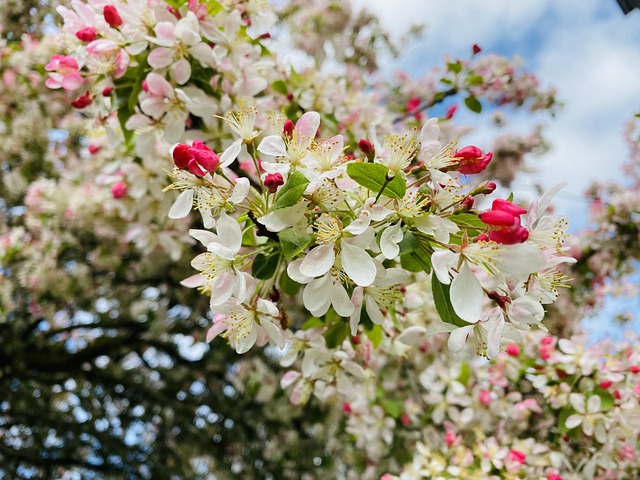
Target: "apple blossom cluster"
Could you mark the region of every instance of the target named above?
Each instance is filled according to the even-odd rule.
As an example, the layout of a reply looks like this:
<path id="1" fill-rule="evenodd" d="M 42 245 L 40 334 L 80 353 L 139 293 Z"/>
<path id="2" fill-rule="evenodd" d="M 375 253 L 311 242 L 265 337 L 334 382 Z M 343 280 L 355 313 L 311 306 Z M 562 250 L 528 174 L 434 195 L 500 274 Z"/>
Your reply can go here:
<path id="1" fill-rule="evenodd" d="M 472 145 L 461 148 L 440 143 L 437 119 L 427 120 L 421 129 L 378 136 L 373 127 L 370 139 L 360 139 L 357 152 L 341 135 L 317 139 L 321 116 L 316 112 L 307 112 L 294 123 L 285 119 L 278 133 L 265 136 L 255 129 L 255 109 L 229 113 L 227 121 L 237 139 L 218 156 L 200 140 L 172 147 L 175 165 L 170 188 L 181 191 L 168 216 L 183 219 L 195 207 L 207 229 L 191 229 L 190 234 L 208 249 L 191 262 L 200 273 L 182 282 L 209 293 L 211 308 L 216 314 L 209 338 L 222 334 L 240 354 L 266 341 L 283 348 L 290 333 L 299 329 L 307 318 L 338 346 L 366 330 L 381 333 L 384 322 L 396 322 L 401 331 L 405 312 L 402 292 L 418 272 L 432 273 L 432 291 L 442 322 L 438 329 L 451 332 L 449 347 L 460 352 L 471 337 L 478 353 L 493 359 L 500 350 L 503 336 L 516 337 L 519 332 L 542 326 L 545 304 L 553 302 L 562 283 L 558 265 L 575 262 L 562 251 L 567 224 L 565 217 L 545 214 L 556 188 L 531 205 L 528 211 L 506 199 L 494 199 L 491 209 L 480 213 L 473 207 L 477 197 L 492 193 L 496 186 L 488 181 L 478 186 L 462 185 L 460 176 L 481 173 L 491 160 L 491 155 Z M 245 144 L 250 159 L 248 172 L 238 178 L 229 168 Z M 307 314 L 302 316 L 289 306 L 300 298 Z M 406 329 L 401 335 L 419 334 Z"/>

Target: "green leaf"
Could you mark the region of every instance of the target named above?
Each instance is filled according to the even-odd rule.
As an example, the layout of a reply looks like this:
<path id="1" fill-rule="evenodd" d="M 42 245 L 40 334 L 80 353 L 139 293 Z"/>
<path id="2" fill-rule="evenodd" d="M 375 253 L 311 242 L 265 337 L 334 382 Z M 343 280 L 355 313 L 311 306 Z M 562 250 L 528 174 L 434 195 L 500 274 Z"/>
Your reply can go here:
<path id="1" fill-rule="evenodd" d="M 281 291 L 288 295 L 292 296 L 297 294 L 301 287 L 299 283 L 290 278 L 285 268 L 280 276 L 279 284 Z"/>
<path id="2" fill-rule="evenodd" d="M 512 192 L 508 195 L 507 201 L 512 202 L 513 202 L 514 197 L 514 193 Z"/>
<path id="3" fill-rule="evenodd" d="M 411 252 L 411 253 L 400 255 L 400 259 L 401 267 L 408 271 L 416 273 L 419 272 L 424 271 L 428 273 L 431 271 L 431 265 L 429 260 L 422 256 L 420 252 Z"/>
<path id="4" fill-rule="evenodd" d="M 381 399 L 380 403 L 385 413 L 395 419 L 398 419 L 402 414 L 404 409 L 403 407 L 403 403 L 397 400 L 385 399 Z"/>
<path id="5" fill-rule="evenodd" d="M 634 117 L 640 118 L 640 113 L 638 113 L 634 115 L 636 116 Z"/>
<path id="6" fill-rule="evenodd" d="M 467 85 L 470 86 L 474 86 L 481 85 L 484 81 L 483 77 L 479 75 L 470 75 L 467 79 Z"/>
<path id="7" fill-rule="evenodd" d="M 304 322 L 302 326 L 302 330 L 307 330 L 313 328 L 320 327 L 324 326 L 324 323 L 320 318 L 316 317 L 312 317 L 305 322 Z"/>
<path id="8" fill-rule="evenodd" d="M 606 411 L 610 410 L 614 405 L 614 398 L 609 391 L 598 386 L 594 389 L 593 394 L 598 395 L 601 399 L 601 410 Z"/>
<path id="9" fill-rule="evenodd" d="M 381 326 L 373 324 L 373 328 L 369 329 L 365 329 L 365 333 L 372 343 L 375 348 L 379 346 L 382 341 L 383 337 L 383 330 Z"/>
<path id="10" fill-rule="evenodd" d="M 288 228 L 278 233 L 282 252 L 286 260 L 290 261 L 306 249 L 312 240 L 312 236 L 306 233 L 300 233 L 292 228 Z"/>
<path id="11" fill-rule="evenodd" d="M 474 96 L 470 96 L 466 98 L 465 97 L 464 103 L 472 112 L 480 114 L 482 110 L 482 106 L 479 100 Z"/>
<path id="12" fill-rule="evenodd" d="M 451 62 L 447 63 L 448 70 L 449 70 L 457 74 L 461 72 L 462 68 L 462 65 L 460 61 L 456 61 L 458 62 Z"/>
<path id="13" fill-rule="evenodd" d="M 283 80 L 277 80 L 272 83 L 271 86 L 274 91 L 283 95 L 287 95 L 288 93 L 288 88 L 286 84 Z"/>
<path id="14" fill-rule="evenodd" d="M 558 423 L 557 423 L 559 431 L 564 434 L 569 431 L 565 424 L 567 419 L 574 411 L 570 405 L 566 405 L 561 411 L 558 417 Z"/>
<path id="15" fill-rule="evenodd" d="M 420 243 L 418 239 L 409 231 L 403 231 L 403 238 L 398 244 L 399 250 L 399 254 L 403 255 L 414 252 L 420 247 Z"/>
<path id="16" fill-rule="evenodd" d="M 347 164 L 347 172 L 350 177 L 359 184 L 377 194 L 384 188 L 382 195 L 392 198 L 403 198 L 406 192 L 406 183 L 404 179 L 401 175 L 397 175 L 387 183 L 388 168 L 382 164 L 359 162 L 355 162 Z"/>
<path id="17" fill-rule="evenodd" d="M 432 290 L 436 309 L 442 321 L 448 323 L 461 327 L 468 326 L 469 324 L 460 318 L 454 311 L 451 303 L 449 289 L 450 291 L 450 286 L 441 283 L 438 279 L 436 275 L 432 275 Z"/>
<path id="18" fill-rule="evenodd" d="M 300 171 L 295 171 L 289 178 L 287 182 L 283 185 L 276 196 L 272 209 L 275 210 L 295 205 L 301 199 L 304 192 L 310 182 Z"/>
<path id="19" fill-rule="evenodd" d="M 326 342 L 328 348 L 335 348 L 342 344 L 342 342 L 346 339 L 350 332 L 350 328 L 348 323 L 341 319 L 340 319 L 335 323 L 334 323 L 324 335 Z"/>
<path id="20" fill-rule="evenodd" d="M 487 227 L 476 214 L 466 213 L 461 213 L 459 214 L 452 215 L 448 218 L 460 226 L 466 227 L 470 227 L 479 230 L 483 230 Z"/>
<path id="21" fill-rule="evenodd" d="M 257 278 L 263 280 L 271 278 L 275 273 L 278 263 L 280 252 L 276 252 L 268 256 L 268 257 L 261 253 L 256 256 L 252 265 L 252 275 Z"/>
<path id="22" fill-rule="evenodd" d="M 457 380 L 462 384 L 466 386 L 471 376 L 471 369 L 467 362 L 462 362 L 461 367 L 460 374 Z"/>

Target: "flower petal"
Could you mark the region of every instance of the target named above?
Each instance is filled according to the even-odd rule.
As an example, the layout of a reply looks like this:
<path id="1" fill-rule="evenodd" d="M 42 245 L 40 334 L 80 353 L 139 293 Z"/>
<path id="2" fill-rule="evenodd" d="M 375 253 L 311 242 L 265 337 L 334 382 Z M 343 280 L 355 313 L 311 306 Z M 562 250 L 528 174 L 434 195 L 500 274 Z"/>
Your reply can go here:
<path id="1" fill-rule="evenodd" d="M 450 294 L 452 307 L 457 314 L 464 320 L 471 323 L 477 322 L 482 312 L 483 294 L 482 286 L 465 261 L 459 273 L 453 280 L 451 284 Z"/>
<path id="2" fill-rule="evenodd" d="M 286 147 L 282 138 L 276 135 L 272 135 L 264 138 L 258 146 L 257 150 L 262 153 L 278 157 L 279 156 L 287 156 Z"/>
<path id="3" fill-rule="evenodd" d="M 363 249 L 343 241 L 342 245 L 341 260 L 343 269 L 347 274 L 357 285 L 364 286 L 368 286 L 372 284 L 376 277 L 377 269 L 370 255 Z"/>
<path id="4" fill-rule="evenodd" d="M 474 327 L 473 325 L 469 325 L 464 327 L 458 328 L 451 332 L 448 340 L 448 347 L 451 352 L 457 353 L 463 350 L 466 345 L 466 341 L 469 334 L 470 334 Z"/>
<path id="5" fill-rule="evenodd" d="M 299 269 L 302 274 L 308 277 L 317 277 L 323 275 L 329 271 L 335 262 L 334 244 L 326 244 L 315 247 L 307 254 L 301 264 Z"/>
<path id="6" fill-rule="evenodd" d="M 185 190 L 179 195 L 174 203 L 171 208 L 168 214 L 169 218 L 176 219 L 183 218 L 187 216 L 191 210 L 193 204 L 194 190 Z"/>

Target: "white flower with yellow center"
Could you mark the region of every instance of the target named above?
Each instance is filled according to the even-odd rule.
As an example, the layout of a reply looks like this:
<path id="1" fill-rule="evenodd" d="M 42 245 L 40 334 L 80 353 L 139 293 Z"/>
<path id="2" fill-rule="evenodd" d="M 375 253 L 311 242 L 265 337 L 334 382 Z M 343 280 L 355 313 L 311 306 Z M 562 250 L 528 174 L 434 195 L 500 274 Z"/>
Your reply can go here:
<path id="1" fill-rule="evenodd" d="M 383 142 L 380 150 L 376 146 L 376 161 L 386 166 L 389 170 L 388 177 L 392 178 L 407 168 L 420 149 L 420 143 L 416 136 L 416 132 L 413 130 L 403 135 L 393 134 L 383 137 Z"/>

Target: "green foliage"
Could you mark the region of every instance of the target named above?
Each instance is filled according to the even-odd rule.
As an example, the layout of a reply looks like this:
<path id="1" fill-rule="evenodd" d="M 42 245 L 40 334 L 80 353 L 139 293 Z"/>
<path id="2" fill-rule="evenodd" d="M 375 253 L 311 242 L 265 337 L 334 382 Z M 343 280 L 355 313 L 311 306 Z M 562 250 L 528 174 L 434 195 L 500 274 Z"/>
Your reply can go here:
<path id="1" fill-rule="evenodd" d="M 277 193 L 275 201 L 273 205 L 273 210 L 279 209 L 295 205 L 301 198 L 309 183 L 309 181 L 300 171 L 295 171 L 290 176 L 288 180 Z"/>
<path id="2" fill-rule="evenodd" d="M 452 324 L 461 327 L 470 325 L 458 316 L 453 309 L 450 298 L 450 286 L 441 283 L 434 274 L 432 277 L 432 289 L 435 306 L 440 317 L 443 322 Z"/>
<path id="3" fill-rule="evenodd" d="M 467 107 L 468 108 L 473 112 L 478 114 L 482 112 L 482 105 L 478 99 L 474 96 L 470 96 L 466 98 L 465 98 L 464 102 Z"/>
<path id="4" fill-rule="evenodd" d="M 256 257 L 252 265 L 252 275 L 257 278 L 263 280 L 269 279 L 275 274 L 280 256 L 280 252 L 276 252 L 266 256 L 260 252 Z"/>
<path id="5" fill-rule="evenodd" d="M 387 167 L 381 164 L 359 162 L 361 163 L 351 163 L 347 165 L 347 173 L 349 177 L 364 187 L 376 193 L 382 192 L 382 195 L 391 198 L 403 198 L 406 192 L 406 181 L 398 174 L 389 181 L 387 176 L 389 172 Z"/>
<path id="6" fill-rule="evenodd" d="M 299 232 L 292 228 L 288 228 L 278 233 L 282 252 L 286 260 L 290 261 L 305 250 L 312 241 L 313 237 L 305 232 Z"/>

